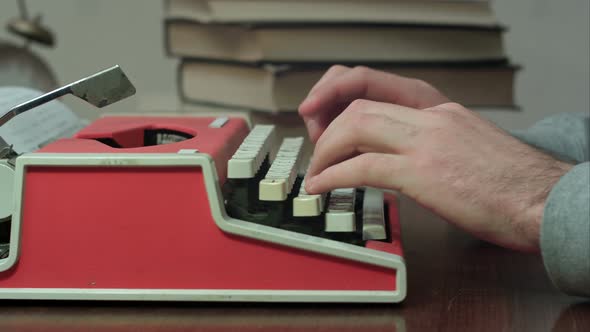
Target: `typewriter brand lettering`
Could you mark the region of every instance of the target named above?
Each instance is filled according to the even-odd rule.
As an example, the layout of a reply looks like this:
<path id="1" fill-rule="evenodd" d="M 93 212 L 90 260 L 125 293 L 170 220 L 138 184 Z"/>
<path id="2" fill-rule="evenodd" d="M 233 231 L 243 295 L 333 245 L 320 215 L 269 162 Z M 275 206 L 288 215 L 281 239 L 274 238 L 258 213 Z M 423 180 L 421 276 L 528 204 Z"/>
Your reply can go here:
<path id="1" fill-rule="evenodd" d="M 116 166 L 133 165 L 137 165 L 139 164 L 137 160 L 133 160 L 115 159 L 106 159 L 102 161 L 101 164 L 106 165 Z"/>

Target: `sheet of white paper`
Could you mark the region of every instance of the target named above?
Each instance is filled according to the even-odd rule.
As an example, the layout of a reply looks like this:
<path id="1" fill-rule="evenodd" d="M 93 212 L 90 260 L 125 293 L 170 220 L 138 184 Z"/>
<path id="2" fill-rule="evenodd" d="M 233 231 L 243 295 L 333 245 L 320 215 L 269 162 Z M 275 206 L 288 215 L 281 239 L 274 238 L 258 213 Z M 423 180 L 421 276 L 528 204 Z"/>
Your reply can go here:
<path id="1" fill-rule="evenodd" d="M 70 137 L 79 130 L 86 124 L 60 101 L 55 100 L 23 113 L 15 117 L 0 128 L 0 136 L 9 144 L 13 145 L 13 149 L 19 154 L 34 151 L 49 143 L 61 138 Z M 20 87 L 0 87 L 0 116 L 6 114 L 11 107 L 34 98 L 42 94 L 42 92 L 28 88 Z"/>

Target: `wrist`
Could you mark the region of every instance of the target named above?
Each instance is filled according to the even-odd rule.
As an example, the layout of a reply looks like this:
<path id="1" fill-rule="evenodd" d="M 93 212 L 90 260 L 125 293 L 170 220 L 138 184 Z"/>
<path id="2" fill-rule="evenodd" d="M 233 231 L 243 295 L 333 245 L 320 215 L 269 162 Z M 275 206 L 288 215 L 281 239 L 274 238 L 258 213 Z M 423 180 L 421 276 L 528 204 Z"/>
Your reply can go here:
<path id="1" fill-rule="evenodd" d="M 568 172 L 574 165 L 550 158 L 543 167 L 533 174 L 534 178 L 525 183 L 525 197 L 520 201 L 523 203 L 518 210 L 520 211 L 514 221 L 518 229 L 525 240 L 525 251 L 540 252 L 540 243 L 541 225 L 546 204 L 549 194 L 560 178 Z"/>

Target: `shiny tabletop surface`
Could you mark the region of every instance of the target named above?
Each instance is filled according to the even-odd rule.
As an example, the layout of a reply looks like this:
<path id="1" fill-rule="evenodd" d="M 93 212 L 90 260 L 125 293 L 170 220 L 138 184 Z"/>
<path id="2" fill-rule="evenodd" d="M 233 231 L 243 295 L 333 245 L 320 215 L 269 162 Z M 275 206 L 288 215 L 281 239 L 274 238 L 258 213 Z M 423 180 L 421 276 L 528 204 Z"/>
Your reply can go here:
<path id="1" fill-rule="evenodd" d="M 408 296 L 403 303 L 388 305 L 362 304 L 254 304 L 186 303 L 38 302 L 6 301 L 0 302 L 0 331 L 142 331 L 375 331 L 590 331 L 590 301 L 562 294 L 554 289 L 544 270 L 540 257 L 512 252 L 477 240 L 454 228 L 409 200 L 402 199 L 402 231 L 408 271 Z"/>

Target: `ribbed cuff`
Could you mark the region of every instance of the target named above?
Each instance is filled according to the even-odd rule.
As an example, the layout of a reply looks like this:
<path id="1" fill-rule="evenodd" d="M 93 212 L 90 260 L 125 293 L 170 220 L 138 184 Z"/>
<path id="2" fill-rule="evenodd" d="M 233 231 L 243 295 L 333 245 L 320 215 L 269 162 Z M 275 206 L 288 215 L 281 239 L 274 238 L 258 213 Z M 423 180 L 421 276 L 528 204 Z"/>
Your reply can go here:
<path id="1" fill-rule="evenodd" d="M 586 162 L 576 166 L 563 176 L 552 189 L 548 197 L 544 211 L 540 240 L 542 254 L 546 270 L 555 286 L 567 294 L 590 297 L 590 163 Z"/>

